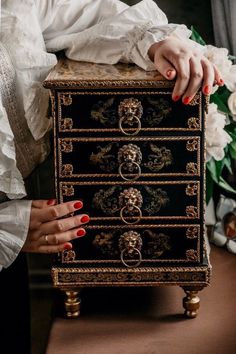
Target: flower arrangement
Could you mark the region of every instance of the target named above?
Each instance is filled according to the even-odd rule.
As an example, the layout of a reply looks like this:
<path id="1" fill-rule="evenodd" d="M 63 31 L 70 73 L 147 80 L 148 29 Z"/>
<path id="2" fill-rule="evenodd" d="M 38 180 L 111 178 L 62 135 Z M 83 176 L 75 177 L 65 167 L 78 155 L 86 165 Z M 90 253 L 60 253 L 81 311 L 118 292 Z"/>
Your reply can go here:
<path id="1" fill-rule="evenodd" d="M 213 91 L 210 97 L 209 109 L 206 115 L 206 194 L 206 202 L 208 203 L 212 196 L 214 187 L 215 184 L 232 193 L 236 193 L 236 192 L 222 176 L 224 169 L 226 169 L 232 174 L 232 166 L 233 162 L 236 158 L 236 67 L 233 63 L 236 57 L 230 56 L 226 48 L 218 48 L 211 45 L 207 45 L 195 29 L 192 26 L 192 35 L 191 39 L 204 46 L 205 56 L 213 63 L 217 66 L 222 76 L 224 83 L 223 87 L 214 86 Z"/>

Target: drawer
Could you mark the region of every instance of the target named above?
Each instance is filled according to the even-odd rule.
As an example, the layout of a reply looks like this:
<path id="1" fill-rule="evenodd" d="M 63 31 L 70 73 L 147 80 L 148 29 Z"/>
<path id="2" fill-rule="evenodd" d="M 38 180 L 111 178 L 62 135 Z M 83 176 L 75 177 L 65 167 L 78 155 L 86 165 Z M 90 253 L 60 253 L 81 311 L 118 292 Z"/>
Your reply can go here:
<path id="1" fill-rule="evenodd" d="M 178 224 L 170 225 L 162 224 L 158 225 L 134 225 L 131 229 L 126 226 L 115 225 L 110 227 L 106 225 L 96 226 L 86 226 L 86 236 L 73 241 L 73 250 L 63 252 L 61 258 L 62 263 L 72 263 L 85 264 L 108 265 L 108 263 L 119 266 L 123 263 L 124 266 L 151 265 L 167 263 L 196 263 L 200 262 L 200 248 L 201 229 L 200 225 L 191 225 L 187 224 L 177 225 Z"/>
<path id="2" fill-rule="evenodd" d="M 83 200 L 84 206 L 83 211 L 89 213 L 91 221 L 98 222 L 115 222 L 119 221 L 122 224 L 130 224 L 144 222 L 151 222 L 151 220 L 165 219 L 172 220 L 179 219 L 177 220 L 185 219 L 196 220 L 200 218 L 200 208 L 201 198 L 200 181 L 190 180 L 188 181 L 160 181 L 150 182 L 142 181 L 129 183 L 130 182 L 92 181 L 80 182 L 62 181 L 58 181 L 59 197 L 60 202 L 65 202 L 77 198 Z"/>
<path id="3" fill-rule="evenodd" d="M 80 178 L 101 178 L 120 177 L 124 180 L 133 180 L 142 177 L 173 176 L 199 176 L 201 172 L 200 155 L 200 148 L 201 138 L 196 136 L 194 137 L 143 137 L 97 138 L 62 138 L 58 139 L 58 159 L 59 177 Z"/>
<path id="4" fill-rule="evenodd" d="M 138 134 L 140 129 L 144 132 L 169 131 L 202 131 L 202 116 L 201 105 L 202 95 L 200 91 L 189 105 L 183 105 L 182 102 L 173 102 L 171 98 L 172 91 L 139 90 L 135 91 L 85 91 L 61 91 L 57 92 L 58 119 L 57 124 L 57 130 L 59 133 L 70 132 L 94 134 L 100 132 L 113 133 L 124 135 L 133 135 Z"/>

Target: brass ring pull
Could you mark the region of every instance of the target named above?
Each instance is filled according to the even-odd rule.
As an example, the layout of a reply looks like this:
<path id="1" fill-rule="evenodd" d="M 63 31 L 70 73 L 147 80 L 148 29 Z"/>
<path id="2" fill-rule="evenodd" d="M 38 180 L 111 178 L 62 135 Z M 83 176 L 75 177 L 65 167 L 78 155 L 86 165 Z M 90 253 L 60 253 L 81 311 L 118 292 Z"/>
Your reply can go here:
<path id="1" fill-rule="evenodd" d="M 127 117 L 125 116 L 121 117 L 121 119 L 119 121 L 119 127 L 123 134 L 131 136 L 135 135 L 139 134 L 138 133 L 141 129 L 141 123 L 140 119 L 136 116 L 135 115 L 131 117 L 133 118 L 131 119 L 135 119 L 138 123 L 138 125 L 136 129 L 133 133 L 129 133 L 123 129 L 125 128 L 122 127 L 122 123 L 127 120 Z"/>
<path id="2" fill-rule="evenodd" d="M 141 174 L 141 170 L 140 166 L 137 162 L 133 161 L 132 162 L 131 164 L 135 166 L 137 170 L 137 172 L 133 178 L 129 178 L 125 177 L 125 176 L 122 171 L 122 169 L 126 164 L 127 166 L 127 162 L 122 162 L 120 166 L 119 167 L 119 173 L 122 179 L 129 181 L 135 180 L 139 178 Z"/>
<path id="3" fill-rule="evenodd" d="M 141 209 L 137 206 L 136 205 L 132 205 L 132 209 L 133 208 L 137 210 L 138 210 L 139 215 L 137 217 L 135 221 L 131 222 L 132 221 L 128 221 L 125 219 L 124 212 L 126 208 L 127 210 L 127 206 L 122 207 L 122 209 L 120 211 L 120 216 L 123 222 L 127 224 L 134 224 L 138 223 L 141 219 L 142 217 L 142 213 Z"/>
<path id="4" fill-rule="evenodd" d="M 139 259 L 135 262 L 137 263 L 131 264 L 127 263 L 124 259 L 124 255 L 127 250 L 125 249 L 124 248 L 121 252 L 121 260 L 124 265 L 129 268 L 131 268 L 138 267 L 142 261 L 142 257 L 141 253 L 137 248 L 133 248 L 132 251 L 138 254 Z"/>

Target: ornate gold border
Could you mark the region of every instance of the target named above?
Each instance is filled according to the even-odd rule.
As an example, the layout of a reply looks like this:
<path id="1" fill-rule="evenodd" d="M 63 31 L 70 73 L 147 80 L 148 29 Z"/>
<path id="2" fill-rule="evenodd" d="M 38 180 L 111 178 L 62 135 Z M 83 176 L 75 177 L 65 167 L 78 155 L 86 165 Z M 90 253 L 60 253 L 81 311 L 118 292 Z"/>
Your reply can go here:
<path id="1" fill-rule="evenodd" d="M 134 186 L 137 185 L 165 185 L 196 184 L 198 185 L 198 193 L 191 197 L 196 197 L 197 203 L 196 207 L 197 211 L 197 215 L 192 217 L 184 215 L 182 216 L 146 216 L 141 219 L 145 220 L 174 219 L 183 220 L 181 219 L 195 220 L 200 218 L 200 181 L 194 180 L 183 180 L 179 181 L 140 181 L 136 182 L 132 181 L 123 181 L 118 183 L 123 186 L 130 185 Z M 85 186 L 98 185 L 100 186 L 117 185 L 117 181 L 67 181 L 63 181 L 59 180 L 59 197 L 60 203 L 63 203 L 63 185 L 72 186 Z M 93 221 L 105 221 L 105 220 L 109 221 L 120 220 L 120 217 L 91 217 L 90 220 Z M 195 206 L 192 207 L 195 208 Z M 129 219 L 129 217 L 126 218 Z"/>
<path id="2" fill-rule="evenodd" d="M 61 141 L 70 142 L 103 142 L 118 142 L 151 141 L 186 141 L 193 139 L 197 140 L 198 144 L 197 150 L 190 151 L 188 152 L 193 152 L 196 156 L 197 169 L 197 173 L 191 173 L 193 174 L 181 172 L 163 173 L 142 173 L 140 177 L 148 177 L 171 176 L 181 176 L 186 177 L 201 176 L 200 146 L 201 142 L 201 137 L 197 136 L 172 136 L 170 137 L 123 137 L 105 138 L 107 137 L 101 138 L 96 138 L 88 137 L 90 138 L 78 137 L 68 137 L 58 138 L 58 142 L 57 146 L 58 152 L 58 163 L 59 171 L 58 169 L 59 178 L 65 178 L 61 173 L 63 164 L 62 158 L 62 154 L 65 152 L 61 150 Z M 116 177 L 120 177 L 120 175 L 115 173 L 111 174 L 112 173 L 82 174 L 83 173 L 77 174 L 73 173 L 70 175 L 66 176 L 66 178 L 83 178 L 87 177 L 90 178 Z M 189 160 L 187 162 L 194 162 Z"/>
<path id="3" fill-rule="evenodd" d="M 196 246 L 194 250 L 197 252 L 197 259 L 191 260 L 186 258 L 180 259 L 163 259 L 159 258 L 157 259 L 153 259 L 145 258 L 143 261 L 146 263 L 175 263 L 200 263 L 200 243 L 201 239 L 200 230 L 200 225 L 196 224 L 173 224 L 143 225 L 137 225 L 133 224 L 132 229 L 139 229 L 146 228 L 150 229 L 155 228 L 186 228 L 186 234 L 185 232 L 186 239 L 190 239 L 187 235 L 187 230 L 192 227 L 196 227 L 198 229 L 196 237 L 194 239 L 196 242 Z M 120 260 L 108 259 L 110 258 L 100 260 L 96 259 L 97 260 L 84 260 L 78 259 L 66 260 L 64 256 L 65 250 L 61 255 L 61 263 L 64 264 L 105 264 L 109 263 L 114 264 L 120 264 L 121 262 Z M 100 229 L 104 230 L 115 229 L 119 228 L 122 229 L 131 229 L 125 225 L 107 225 L 109 226 L 103 225 L 88 225 L 84 227 L 87 230 L 95 230 Z M 190 250 L 186 248 L 185 252 L 190 251 Z M 186 256 L 187 258 L 187 253 Z"/>
<path id="4" fill-rule="evenodd" d="M 65 92 L 57 91 L 58 112 L 58 132 L 69 132 L 66 130 L 60 130 L 61 122 L 65 117 L 62 116 L 61 101 L 61 96 L 65 95 L 121 95 L 119 94 L 126 95 L 156 95 L 160 94 L 165 95 L 170 95 L 173 93 L 170 91 L 163 92 L 161 91 L 148 91 L 140 92 L 136 91 L 122 92 L 110 92 L 102 91 L 98 92 L 88 91 L 71 91 Z M 200 127 L 196 129 L 197 128 L 187 128 L 189 127 L 181 128 L 143 128 L 140 130 L 149 132 L 162 131 L 202 131 L 202 113 L 201 108 L 202 98 L 202 94 L 200 91 L 196 100 L 198 107 L 198 116 Z M 121 133 L 120 129 L 116 128 L 108 128 L 94 129 L 90 128 L 76 129 L 71 128 L 70 132 L 92 133 L 93 132 L 108 132 L 108 133 L 112 132 Z M 127 131 L 132 131 L 132 128 L 128 128 Z"/>
<path id="5" fill-rule="evenodd" d="M 204 266 L 184 267 L 143 267 L 128 269 L 130 268 L 85 268 L 70 268 L 52 267 L 52 275 L 54 287 L 64 288 L 96 286 L 103 286 L 107 285 L 112 286 L 147 286 L 170 285 L 178 285 L 182 286 L 191 285 L 199 285 L 206 286 L 210 283 L 211 269 L 209 265 Z M 61 275 L 64 275 L 64 282 L 59 279 Z"/>

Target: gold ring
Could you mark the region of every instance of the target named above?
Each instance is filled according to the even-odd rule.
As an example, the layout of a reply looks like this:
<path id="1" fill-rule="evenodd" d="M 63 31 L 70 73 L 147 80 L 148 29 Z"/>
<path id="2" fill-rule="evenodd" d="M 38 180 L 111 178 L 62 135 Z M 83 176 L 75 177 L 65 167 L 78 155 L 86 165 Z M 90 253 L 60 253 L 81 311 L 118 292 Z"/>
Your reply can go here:
<path id="1" fill-rule="evenodd" d="M 44 235 L 46 244 L 48 245 L 49 243 L 48 239 L 48 235 L 46 235 L 48 234 Z"/>

